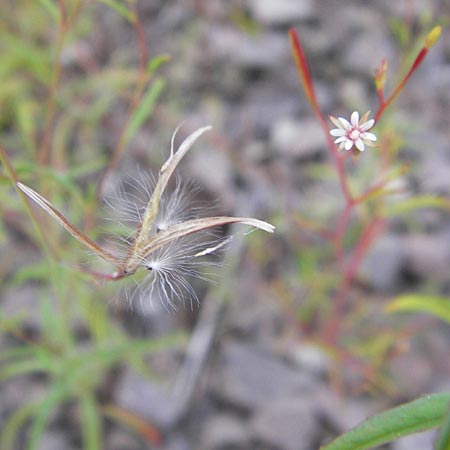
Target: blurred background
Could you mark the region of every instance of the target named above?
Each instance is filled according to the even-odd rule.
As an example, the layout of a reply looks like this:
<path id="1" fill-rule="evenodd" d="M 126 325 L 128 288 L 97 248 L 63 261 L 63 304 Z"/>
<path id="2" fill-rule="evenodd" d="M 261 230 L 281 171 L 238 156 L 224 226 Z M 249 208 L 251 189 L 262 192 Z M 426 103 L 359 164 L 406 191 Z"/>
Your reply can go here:
<path id="1" fill-rule="evenodd" d="M 442 0 L 357 1 L 287 0 L 187 0 L 171 1 L 2 0 L 0 7 L 0 143 L 3 152 L 0 173 L 0 449 L 211 450 L 313 450 L 379 410 L 426 393 L 450 390 L 449 327 L 445 321 L 422 312 L 390 312 L 385 308 L 401 295 L 414 294 L 421 310 L 430 298 L 448 297 L 450 290 L 450 75 L 449 2 Z M 89 275 L 89 271 L 113 274 L 113 269 L 88 252 L 53 220 L 16 192 L 10 180 L 19 179 L 46 197 L 90 237 L 113 252 L 117 249 L 109 236 L 124 232 L 117 225 L 120 206 L 115 191 L 142 172 L 156 174 L 169 153 L 172 132 L 183 122 L 177 142 L 202 125 L 213 125 L 213 130 L 200 138 L 178 169 L 180 176 L 202 186 L 195 202 L 212 215 L 250 216 L 276 224 L 275 235 L 232 228 L 220 230 L 223 236 L 237 233 L 214 270 L 214 283 L 192 280 L 200 304 L 180 304 L 175 312 L 150 298 L 130 304 L 127 286 Z M 290 49 L 288 29 L 296 29 L 309 63 L 319 104 L 325 115 L 349 117 L 352 111 L 375 113 L 379 105 L 372 77 L 384 58 L 388 61 L 386 92 L 391 92 L 408 70 L 430 30 L 440 23 L 444 34 L 374 129 L 379 145 L 346 162 L 349 183 L 356 197 L 383 181 L 383 192 L 354 211 L 342 241 L 341 256 L 327 237 L 337 228 L 345 204 L 326 139 L 302 90 Z M 345 269 L 364 231 L 374 219 L 384 224 L 364 253 L 337 315 L 334 305 L 342 286 Z M 386 448 L 396 450 L 432 448 L 433 432 L 397 441 Z"/>

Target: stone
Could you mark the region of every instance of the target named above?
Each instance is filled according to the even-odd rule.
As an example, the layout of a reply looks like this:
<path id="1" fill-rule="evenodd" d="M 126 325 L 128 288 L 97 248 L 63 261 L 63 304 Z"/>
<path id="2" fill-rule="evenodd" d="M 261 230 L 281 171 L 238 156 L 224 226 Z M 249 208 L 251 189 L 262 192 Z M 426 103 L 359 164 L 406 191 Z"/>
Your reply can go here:
<path id="1" fill-rule="evenodd" d="M 200 450 L 219 450 L 231 448 L 236 450 L 241 449 L 243 450 L 248 448 L 249 438 L 249 434 L 248 425 L 237 417 L 223 414 L 212 417 L 203 428 L 203 434 L 201 439 Z"/>
<path id="2" fill-rule="evenodd" d="M 313 118 L 309 118 L 301 120 L 291 117 L 285 117 L 276 121 L 272 128 L 270 138 L 270 142 L 275 152 L 290 157 L 298 159 L 303 159 L 313 157 L 325 151 L 326 141 L 323 131 L 319 123 Z"/>
<path id="3" fill-rule="evenodd" d="M 251 16 L 260 24 L 268 26 L 284 26 L 293 24 L 310 19 L 314 16 L 315 12 L 314 4 L 313 0 L 304 0 L 300 1 L 296 0 L 279 0 L 275 1 L 265 0 L 250 0 L 249 7 Z"/>
<path id="4" fill-rule="evenodd" d="M 432 430 L 427 432 L 417 433 L 413 434 L 394 441 L 393 441 L 391 445 L 392 450 L 415 450 L 430 449 L 434 448 L 436 442 L 437 434 L 436 430 Z"/>
<path id="5" fill-rule="evenodd" d="M 354 36 L 347 41 L 342 59 L 342 63 L 345 70 L 354 74 L 362 75 L 371 80 L 375 71 L 379 66 L 384 58 L 393 61 L 395 52 L 393 50 L 391 41 L 389 39 L 387 33 L 372 27 L 367 29 L 355 31 Z"/>
<path id="6" fill-rule="evenodd" d="M 146 378 L 129 368 L 125 372 L 116 389 L 116 401 L 119 406 L 129 410 L 149 420 L 162 428 L 170 428 L 176 416 L 176 408 L 174 403 L 168 393 L 164 392 L 162 388 L 156 385 Z"/>
<path id="7" fill-rule="evenodd" d="M 290 60 L 290 51 L 286 41 L 286 37 L 284 33 L 268 32 L 257 34 L 247 34 L 239 31 L 231 27 L 219 26 L 208 31 L 208 46 L 211 50 L 211 58 L 225 61 L 229 64 L 236 65 L 244 70 L 273 70 L 278 68 L 285 63 Z"/>
<path id="8" fill-rule="evenodd" d="M 243 410 L 251 411 L 280 399 L 286 398 L 310 391 L 316 387 L 314 379 L 307 374 L 297 370 L 286 362 L 272 354 L 268 351 L 251 344 L 230 343 L 223 345 L 220 356 L 220 372 L 215 379 L 213 385 L 213 392 L 215 396 L 225 403 Z"/>
<path id="9" fill-rule="evenodd" d="M 199 181 L 209 192 L 213 193 L 213 197 L 218 197 L 226 193 L 231 182 L 231 177 L 233 172 L 230 159 L 226 154 L 208 146 L 206 141 L 205 143 L 190 154 L 186 163 L 187 169 L 193 178 Z"/>
<path id="10" fill-rule="evenodd" d="M 273 125 L 282 117 L 298 116 L 304 109 L 306 105 L 302 100 L 301 88 L 296 86 L 292 91 L 287 94 L 282 88 L 271 85 L 261 91 L 261 87 L 256 84 L 248 89 L 243 102 L 235 108 L 230 111 L 230 121 L 234 123 L 234 127 L 242 133 L 243 124 L 247 124 L 252 127 L 255 136 L 259 139 L 267 139 L 271 132 Z"/>
<path id="11" fill-rule="evenodd" d="M 448 176 L 450 169 L 450 161 L 446 152 L 448 151 L 445 147 L 441 147 L 441 141 L 442 139 L 435 135 L 429 135 L 427 143 L 423 142 L 423 150 L 433 150 L 428 153 L 420 168 L 419 177 L 422 190 L 429 193 L 440 194 L 450 194 L 450 177 Z M 446 150 L 440 150 L 441 148 Z"/>
<path id="12" fill-rule="evenodd" d="M 37 450 L 71 450 L 75 448 L 69 444 L 69 440 L 63 431 L 50 430 L 46 430 L 41 437 L 39 441 L 37 446 Z"/>
<path id="13" fill-rule="evenodd" d="M 386 234 L 381 236 L 375 241 L 364 259 L 358 274 L 358 276 L 375 289 L 384 292 L 391 292 L 395 290 L 400 280 L 407 261 L 404 241 L 403 237 L 392 234 Z"/>
<path id="14" fill-rule="evenodd" d="M 281 450 L 309 450 L 315 447 L 321 433 L 319 420 L 316 418 L 314 409 L 310 403 L 304 401 L 300 395 L 298 398 L 293 397 L 267 405 L 262 410 L 258 411 L 250 425 L 252 436 L 252 442 L 255 448 L 273 448 Z"/>
<path id="15" fill-rule="evenodd" d="M 109 450 L 137 450 L 139 443 L 138 445 L 139 438 L 133 434 L 133 432 L 128 430 L 124 430 L 120 428 L 115 428 L 110 430 L 105 437 L 106 443 L 105 447 Z"/>
<path id="16" fill-rule="evenodd" d="M 330 358 L 320 347 L 313 344 L 306 343 L 295 346 L 292 350 L 290 354 L 291 359 L 302 369 L 313 375 L 322 377 L 326 375 L 330 367 Z"/>
<path id="17" fill-rule="evenodd" d="M 407 267 L 409 272 L 415 276 L 422 278 L 440 278 L 444 280 L 448 279 L 448 267 L 450 263 L 450 249 L 448 233 L 437 233 L 432 235 L 422 234 L 409 235 L 405 242 L 405 250 Z"/>
<path id="18" fill-rule="evenodd" d="M 369 96 L 369 92 L 365 83 L 360 78 L 347 78 L 342 80 L 337 90 L 339 102 L 346 105 L 350 111 L 357 110 L 362 114 L 370 109 L 370 105 L 372 100 Z"/>

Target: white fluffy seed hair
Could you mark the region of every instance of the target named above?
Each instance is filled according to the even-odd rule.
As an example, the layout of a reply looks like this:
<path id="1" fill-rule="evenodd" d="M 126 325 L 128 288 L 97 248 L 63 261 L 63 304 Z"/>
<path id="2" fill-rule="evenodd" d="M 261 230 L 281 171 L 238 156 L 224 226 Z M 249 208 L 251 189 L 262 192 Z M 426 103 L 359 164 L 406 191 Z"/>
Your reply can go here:
<path id="1" fill-rule="evenodd" d="M 141 223 L 149 199 L 155 186 L 156 182 L 153 176 L 138 169 L 137 175 L 126 179 L 122 181 L 118 188 L 105 202 L 108 208 L 113 211 L 114 220 L 124 226 L 124 228 L 134 227 Z M 202 205 L 197 200 L 197 196 L 201 191 L 201 187 L 199 183 L 195 181 L 184 181 L 177 174 L 173 189 L 164 192 L 160 200 L 159 210 L 155 222 L 156 231 L 160 231 L 180 222 L 201 217 L 208 213 L 210 208 Z"/>
<path id="2" fill-rule="evenodd" d="M 116 229 L 113 233 L 122 245 L 117 247 L 120 253 L 112 253 L 109 249 L 99 245 L 65 217 L 49 200 L 21 182 L 17 182 L 17 187 L 56 221 L 78 241 L 104 261 L 114 266 L 116 271 L 109 275 L 92 272 L 96 277 L 116 281 L 131 278 L 138 280 L 138 272 L 152 274 L 137 286 L 141 292 L 150 296 L 159 296 L 170 308 L 189 298 L 192 305 L 197 298 L 195 291 L 188 281 L 189 277 L 205 278 L 201 269 L 204 264 L 202 259 L 219 251 L 232 237 L 216 240 L 209 238 L 211 229 L 229 224 L 239 223 L 271 233 L 276 229 L 269 223 L 250 217 L 213 216 L 199 217 L 200 210 L 191 204 L 191 198 L 198 190 L 192 183 L 183 184 L 175 179 L 175 186 L 171 194 L 167 194 L 177 166 L 199 137 L 212 127 L 206 126 L 196 130 L 186 137 L 175 151 L 174 142 L 177 129 L 172 137 L 169 157 L 160 168 L 156 184 L 149 175 L 140 172 L 127 187 L 123 186 L 118 192 L 115 199 L 109 201 L 109 205 L 121 216 L 123 228 L 118 234 L 121 220 L 114 220 Z"/>
<path id="3" fill-rule="evenodd" d="M 178 239 L 152 253 L 142 261 L 141 265 L 146 271 L 145 275 L 138 278 L 134 276 L 135 286 L 125 292 L 129 304 L 133 309 L 139 301 L 139 309 L 145 313 L 154 301 L 161 302 L 166 309 L 175 310 L 181 305 L 188 305 L 193 309 L 199 302 L 197 294 L 191 283 L 197 279 L 215 284 L 213 273 L 205 271 L 205 267 L 220 266 L 218 260 L 211 259 L 218 255 L 222 243 L 228 240 L 215 237 L 212 233 L 191 236 Z M 207 253 L 208 259 L 203 254 L 205 248 L 213 250 Z"/>
<path id="4" fill-rule="evenodd" d="M 141 263 L 141 267 L 146 270 L 145 275 L 137 274 L 131 277 L 134 282 L 131 286 L 127 286 L 122 290 L 131 308 L 138 306 L 140 310 L 145 312 L 155 301 L 161 302 L 168 310 L 173 310 L 186 303 L 192 308 L 200 302 L 191 282 L 196 279 L 214 283 L 213 274 L 206 273 L 205 268 L 219 265 L 217 256 L 230 238 L 224 238 L 212 230 L 205 231 L 178 239 L 147 256 Z M 106 201 L 107 208 L 112 210 L 114 218 L 107 220 L 112 220 L 123 230 L 122 235 L 114 240 L 121 256 L 125 258 L 136 227 L 141 222 L 147 204 L 156 183 L 155 178 L 139 169 L 136 176 L 125 179 L 118 188 Z M 199 218 L 210 212 L 211 207 L 202 205 L 197 198 L 201 190 L 200 184 L 194 181 L 184 181 L 177 175 L 172 189 L 164 192 L 160 201 L 158 214 L 152 228 L 150 236 L 154 235 L 184 221 Z"/>

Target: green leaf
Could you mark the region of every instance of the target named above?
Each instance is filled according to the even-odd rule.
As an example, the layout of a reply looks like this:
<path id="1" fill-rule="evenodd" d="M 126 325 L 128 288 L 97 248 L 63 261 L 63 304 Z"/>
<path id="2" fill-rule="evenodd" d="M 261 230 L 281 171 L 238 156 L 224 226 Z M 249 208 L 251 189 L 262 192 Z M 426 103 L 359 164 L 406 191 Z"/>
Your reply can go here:
<path id="1" fill-rule="evenodd" d="M 144 354 L 148 354 L 155 353 L 176 345 L 184 341 L 184 336 L 179 334 L 175 334 L 157 339 L 129 340 L 121 341 L 116 343 L 108 341 L 103 345 L 98 344 L 97 346 L 77 356 L 80 360 L 77 364 L 80 368 L 80 372 L 93 370 L 93 366 L 109 365 L 130 357 L 142 356 Z"/>
<path id="2" fill-rule="evenodd" d="M 152 75 L 161 65 L 165 63 L 171 59 L 171 56 L 166 54 L 162 54 L 164 55 L 158 55 L 151 59 L 148 64 L 147 69 L 147 73 L 148 75 Z"/>
<path id="3" fill-rule="evenodd" d="M 450 448 L 450 405 L 449 403 L 447 413 L 443 423 L 439 437 L 435 447 L 435 450 L 449 450 Z"/>
<path id="4" fill-rule="evenodd" d="M 37 123 L 36 116 L 36 110 L 34 102 L 26 99 L 18 100 L 15 105 L 17 123 L 19 128 L 29 155 L 33 155 L 36 147 L 35 139 L 36 123 Z"/>
<path id="5" fill-rule="evenodd" d="M 124 139 L 125 145 L 136 132 L 148 118 L 152 112 L 158 98 L 162 92 L 165 86 L 165 81 L 161 78 L 156 78 L 155 80 L 148 89 L 143 98 L 139 106 L 136 110 L 133 116 L 130 120 L 128 127 L 125 133 Z"/>
<path id="6" fill-rule="evenodd" d="M 49 420 L 51 415 L 54 410 L 68 395 L 65 382 L 62 380 L 53 385 L 50 391 L 40 404 L 38 405 L 31 428 L 27 447 L 27 450 L 36 450 L 40 440 Z"/>
<path id="7" fill-rule="evenodd" d="M 337 438 L 327 445 L 321 447 L 321 450 L 364 450 L 372 448 L 410 434 L 430 429 L 441 425 L 447 410 L 450 399 L 450 393 L 429 395 L 392 409 L 390 409 L 370 418 L 355 428 Z"/>
<path id="8" fill-rule="evenodd" d="M 3 349 L 0 353 L 0 363 L 11 359 L 20 359 L 24 358 L 26 359 L 33 356 L 37 353 L 34 348 L 30 346 L 18 346 L 20 347 L 15 347 L 7 349 Z"/>
<path id="9" fill-rule="evenodd" d="M 59 12 L 57 7 L 53 1 L 49 0 L 39 0 L 41 4 L 45 7 L 55 21 L 56 22 L 58 22 L 59 18 Z"/>
<path id="10" fill-rule="evenodd" d="M 435 208 L 450 211 L 450 202 L 448 199 L 431 195 L 421 195 L 411 198 L 392 204 L 386 205 L 384 209 L 384 214 L 386 217 L 390 217 L 408 214 L 418 209 L 425 208 Z"/>
<path id="11" fill-rule="evenodd" d="M 33 281 L 44 281 L 48 280 L 48 267 L 41 261 L 39 261 L 25 266 L 21 267 L 15 272 L 13 276 L 9 282 L 12 286 L 22 285 L 26 282 Z"/>
<path id="12" fill-rule="evenodd" d="M 127 8 L 118 0 L 97 0 L 101 3 L 103 3 L 109 6 L 126 19 L 130 22 L 133 22 L 135 18 L 133 12 Z"/>
<path id="13" fill-rule="evenodd" d="M 450 323 L 450 299 L 446 297 L 439 297 L 423 295 L 411 294 L 409 295 L 404 295 L 394 298 L 385 308 L 387 312 L 423 312 L 431 314 L 449 323 Z"/>
<path id="14" fill-rule="evenodd" d="M 2 424 L 2 432 L 0 435 L 0 448 L 3 450 L 9 450 L 14 448 L 14 442 L 18 435 L 22 430 L 25 423 L 34 412 L 38 404 L 39 403 L 34 402 L 32 403 L 27 403 L 23 405 L 16 410 L 11 415 L 7 420 L 6 423 Z"/>
<path id="15" fill-rule="evenodd" d="M 10 363 L 1 368 L 0 373 L 0 381 L 4 381 L 10 378 L 15 377 L 20 375 L 24 375 L 39 372 L 47 372 L 48 368 L 43 361 L 36 359 L 30 359 L 22 361 L 18 361 Z"/>
<path id="16" fill-rule="evenodd" d="M 82 394 L 80 400 L 81 431 L 82 431 L 84 445 L 83 450 L 101 450 L 102 434 L 101 419 L 94 396 L 89 394 Z"/>

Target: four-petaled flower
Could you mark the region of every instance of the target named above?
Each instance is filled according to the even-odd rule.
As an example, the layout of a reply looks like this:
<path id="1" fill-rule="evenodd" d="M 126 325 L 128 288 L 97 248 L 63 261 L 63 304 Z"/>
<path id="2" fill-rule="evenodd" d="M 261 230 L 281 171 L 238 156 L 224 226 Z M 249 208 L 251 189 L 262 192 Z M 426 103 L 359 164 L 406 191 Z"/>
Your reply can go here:
<path id="1" fill-rule="evenodd" d="M 337 138 L 334 142 L 335 144 L 339 144 L 339 150 L 344 149 L 348 151 L 352 149 L 354 145 L 359 151 L 365 151 L 365 145 L 370 146 L 374 146 L 374 143 L 377 139 L 373 133 L 367 131 L 372 128 L 375 122 L 374 119 L 367 120 L 370 113 L 369 111 L 363 115 L 360 120 L 358 111 L 354 111 L 351 115 L 350 123 L 347 119 L 341 117 L 337 118 L 330 116 L 330 119 L 337 128 L 330 130 L 331 135 Z"/>

